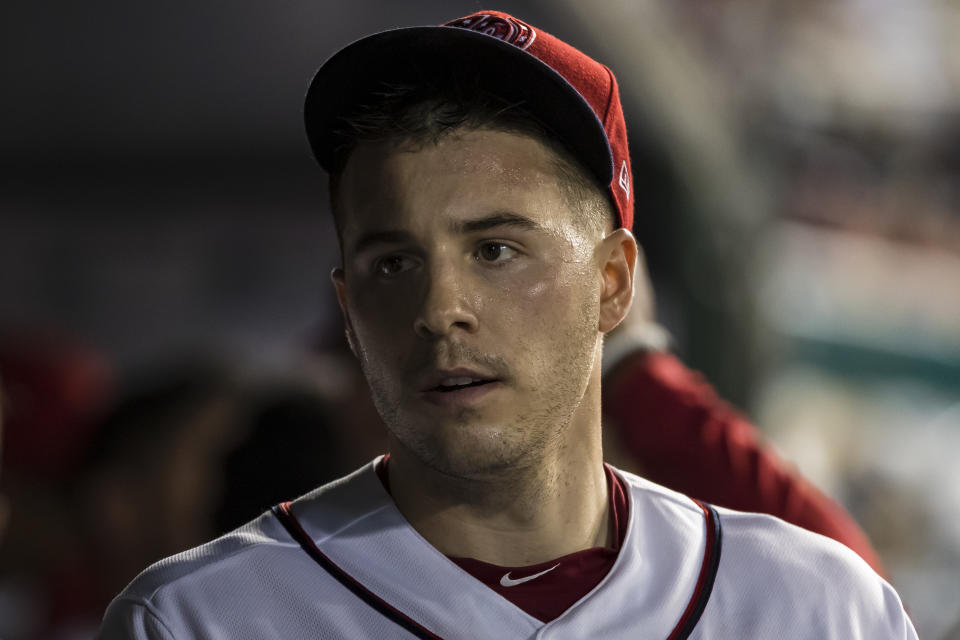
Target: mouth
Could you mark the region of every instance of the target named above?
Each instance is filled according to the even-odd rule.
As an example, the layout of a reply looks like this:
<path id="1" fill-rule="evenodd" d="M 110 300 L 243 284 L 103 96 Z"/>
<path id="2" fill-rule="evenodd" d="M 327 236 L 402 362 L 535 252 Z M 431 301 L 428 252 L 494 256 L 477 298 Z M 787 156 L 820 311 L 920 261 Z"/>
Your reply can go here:
<path id="1" fill-rule="evenodd" d="M 461 406 L 472 405 L 478 402 L 494 390 L 502 386 L 502 380 L 486 373 L 461 368 L 453 370 L 439 371 L 422 387 L 421 396 L 430 403 L 445 406 Z"/>
<path id="2" fill-rule="evenodd" d="M 464 376 L 445 379 L 439 384 L 427 390 L 429 392 L 449 393 L 485 385 L 497 382 L 497 379 L 475 378 Z"/>

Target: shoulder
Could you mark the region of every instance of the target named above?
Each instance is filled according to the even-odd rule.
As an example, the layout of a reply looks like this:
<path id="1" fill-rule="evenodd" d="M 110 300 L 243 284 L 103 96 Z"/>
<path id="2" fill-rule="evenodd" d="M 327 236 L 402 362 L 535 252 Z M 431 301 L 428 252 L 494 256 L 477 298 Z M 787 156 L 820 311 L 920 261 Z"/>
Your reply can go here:
<path id="1" fill-rule="evenodd" d="M 917 638 L 895 590 L 876 573 L 854 552 L 834 540 L 798 527 L 772 516 L 713 507 L 720 521 L 720 556 L 712 592 L 700 623 L 716 637 L 769 637 L 823 639 Z M 631 509 L 639 510 L 640 519 L 660 519 L 658 538 L 664 541 L 686 537 L 693 541 L 692 532 L 705 527 L 704 512 L 698 503 L 686 496 L 634 475 L 617 471 L 631 489 Z M 644 530 L 654 530 L 648 522 Z"/>
<path id="2" fill-rule="evenodd" d="M 829 538 L 806 530 L 766 514 L 742 512 L 716 507 L 723 524 L 725 568 L 735 572 L 749 563 L 769 569 L 771 575 L 804 589 L 809 583 L 830 583 L 848 586 L 861 585 L 875 589 L 884 582 L 858 555 L 843 545 Z"/>
<path id="3" fill-rule="evenodd" d="M 790 524 L 772 516 L 717 508 L 722 524 L 722 552 L 709 613 L 724 618 L 732 628 L 761 637 L 773 637 L 784 632 L 784 625 L 802 625 L 807 638 L 916 638 L 915 633 L 895 590 L 857 554 L 837 541 Z M 752 627 L 743 629 L 746 620 Z"/>
<path id="4" fill-rule="evenodd" d="M 275 518 L 269 513 L 265 513 L 253 521 L 213 541 L 164 559 L 150 566 L 134 579 L 122 594 L 125 598 L 151 600 L 159 591 L 183 583 L 201 579 L 208 574 L 220 574 L 233 571 L 243 564 L 246 556 L 270 548 L 290 546 L 291 542 L 287 538 Z"/>
<path id="5" fill-rule="evenodd" d="M 248 565 L 253 557 L 276 553 L 293 543 L 285 538 L 281 527 L 271 513 L 265 513 L 254 521 L 213 541 L 162 560 L 145 569 L 116 597 L 107 610 L 101 630 L 101 638 L 141 637 L 158 638 L 174 637 L 175 616 L 168 611 L 171 602 L 190 599 L 194 594 L 202 593 L 215 584 L 217 588 L 244 580 Z"/>
<path id="6" fill-rule="evenodd" d="M 272 512 L 268 511 L 249 523 L 215 540 L 157 562 L 142 572 L 118 595 L 107 609 L 101 629 L 101 638 L 174 638 L 188 633 L 207 619 L 239 615 L 251 606 L 262 606 L 277 589 L 304 579 L 303 568 L 313 566 L 303 562 L 302 551 Z M 362 499 L 363 494 L 369 494 L 370 476 L 376 481 L 370 464 L 351 475 L 319 488 L 294 501 L 293 507 L 299 515 L 323 523 L 334 531 L 342 519 L 355 517 L 369 507 L 369 500 Z"/>

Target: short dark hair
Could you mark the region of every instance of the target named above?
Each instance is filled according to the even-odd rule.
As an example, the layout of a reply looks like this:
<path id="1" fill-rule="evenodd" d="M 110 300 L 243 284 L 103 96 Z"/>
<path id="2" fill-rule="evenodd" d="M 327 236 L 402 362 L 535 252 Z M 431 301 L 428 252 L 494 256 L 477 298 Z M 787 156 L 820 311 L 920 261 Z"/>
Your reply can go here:
<path id="1" fill-rule="evenodd" d="M 527 135 L 541 142 L 554 152 L 554 166 L 565 198 L 571 208 L 583 214 L 580 220 L 585 228 L 602 231 L 609 223 L 616 226 L 615 211 L 605 187 L 576 157 L 557 136 L 520 102 L 510 102 L 483 87 L 479 80 L 466 77 L 448 77 L 437 81 L 410 83 L 383 83 L 376 92 L 371 93 L 369 101 L 359 105 L 350 113 L 340 118 L 340 125 L 334 133 L 340 144 L 335 148 L 334 161 L 329 180 L 330 204 L 342 249 L 342 226 L 337 204 L 340 179 L 351 153 L 362 142 L 386 142 L 415 149 L 439 142 L 442 138 L 455 132 L 487 129 Z"/>

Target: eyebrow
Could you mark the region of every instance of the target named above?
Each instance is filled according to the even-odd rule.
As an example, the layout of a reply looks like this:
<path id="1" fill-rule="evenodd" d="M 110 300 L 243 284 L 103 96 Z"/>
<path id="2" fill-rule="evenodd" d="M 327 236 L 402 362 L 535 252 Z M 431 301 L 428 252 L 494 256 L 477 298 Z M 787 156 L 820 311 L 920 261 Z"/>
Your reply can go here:
<path id="1" fill-rule="evenodd" d="M 454 222 L 450 225 L 453 232 L 458 233 L 470 233 L 487 230 L 498 227 L 511 227 L 525 230 L 538 231 L 546 230 L 540 224 L 526 217 L 510 212 L 495 212 L 484 217 L 471 220 Z"/>
<path id="2" fill-rule="evenodd" d="M 511 212 L 497 212 L 483 217 L 469 220 L 452 222 L 449 227 L 454 234 L 467 234 L 502 227 L 510 227 L 524 230 L 537 231 L 546 231 L 544 227 L 531 219 Z M 413 241 L 413 236 L 410 232 L 402 230 L 385 230 L 366 233 L 359 238 L 354 245 L 354 253 L 359 254 L 378 244 L 401 244 Z"/>
<path id="3" fill-rule="evenodd" d="M 400 230 L 387 230 L 367 233 L 361 236 L 354 245 L 354 253 L 359 254 L 373 246 L 380 244 L 398 244 L 411 241 L 413 237 L 409 232 Z"/>

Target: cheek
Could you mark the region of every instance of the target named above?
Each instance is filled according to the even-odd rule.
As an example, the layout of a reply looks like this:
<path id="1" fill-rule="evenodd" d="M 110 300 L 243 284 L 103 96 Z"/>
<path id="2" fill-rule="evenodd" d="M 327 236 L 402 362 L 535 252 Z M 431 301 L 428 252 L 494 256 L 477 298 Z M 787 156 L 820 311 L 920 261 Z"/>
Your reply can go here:
<path id="1" fill-rule="evenodd" d="M 352 301 L 349 308 L 351 320 L 362 366 L 367 374 L 382 379 L 390 370 L 403 367 L 416 336 L 413 329 L 415 320 L 416 310 L 413 303 L 415 298 L 412 292 L 395 290 L 376 290 L 376 295 L 370 294 L 358 297 Z"/>
<path id="2" fill-rule="evenodd" d="M 501 289 L 502 299 L 497 300 L 497 306 L 502 310 L 501 315 L 508 328 L 522 326 L 539 328 L 533 335 L 539 334 L 546 338 L 572 324 L 580 325 L 586 320 L 583 316 L 584 300 L 594 293 L 589 288 L 590 280 L 578 264 L 562 264 L 558 267 L 551 265 L 536 265 L 515 274 Z M 491 299 L 485 303 L 490 306 Z M 529 336 L 532 332 L 523 332 Z"/>
<path id="3" fill-rule="evenodd" d="M 348 304 L 351 320 L 358 338 L 370 340 L 393 339 L 402 330 L 412 327 L 415 310 L 416 293 L 411 286 L 396 284 L 388 287 L 372 285 L 362 282 L 351 285 L 355 294 Z"/>

